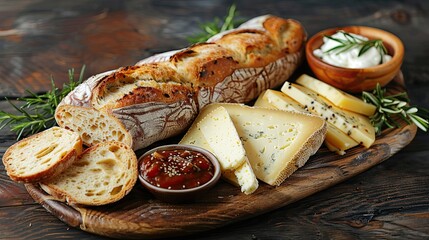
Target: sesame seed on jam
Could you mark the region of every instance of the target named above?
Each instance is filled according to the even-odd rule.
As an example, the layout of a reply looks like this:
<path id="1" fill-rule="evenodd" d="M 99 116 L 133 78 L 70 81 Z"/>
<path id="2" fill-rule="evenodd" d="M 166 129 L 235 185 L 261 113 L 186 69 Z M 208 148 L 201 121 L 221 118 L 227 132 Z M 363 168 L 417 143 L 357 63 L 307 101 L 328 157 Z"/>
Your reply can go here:
<path id="1" fill-rule="evenodd" d="M 143 163 L 140 170 L 144 179 L 152 185 L 167 189 L 188 189 L 197 187 L 204 184 L 214 177 L 214 166 L 203 154 L 193 151 L 179 149 L 177 150 L 170 150 L 156 151 L 149 155 L 143 158 Z"/>

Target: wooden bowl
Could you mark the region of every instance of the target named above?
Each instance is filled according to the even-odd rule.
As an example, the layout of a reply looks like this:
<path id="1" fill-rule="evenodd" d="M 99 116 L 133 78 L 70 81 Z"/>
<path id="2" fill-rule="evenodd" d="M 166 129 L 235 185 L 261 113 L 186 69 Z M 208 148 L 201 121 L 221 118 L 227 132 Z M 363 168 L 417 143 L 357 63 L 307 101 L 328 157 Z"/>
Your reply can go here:
<path id="1" fill-rule="evenodd" d="M 173 144 L 156 147 L 150 150 L 143 154 L 139 159 L 139 179 L 142 185 L 147 189 L 157 198 L 162 201 L 172 203 L 184 203 L 193 201 L 210 189 L 216 185 L 221 176 L 220 165 L 216 157 L 210 152 L 202 148 L 195 146 L 191 145 Z M 147 156 L 150 155 L 156 151 L 160 152 L 164 150 L 187 150 L 197 152 L 201 154 L 207 158 L 213 165 L 214 169 L 213 177 L 207 182 L 199 186 L 191 188 L 183 189 L 169 189 L 156 186 L 147 181 L 144 177 L 142 173 L 144 169 L 143 159 Z"/>
<path id="2" fill-rule="evenodd" d="M 333 86 L 348 92 L 357 93 L 364 91 L 369 91 L 374 89 L 378 82 L 382 87 L 387 84 L 397 75 L 400 70 L 401 65 L 403 61 L 404 51 L 404 47 L 402 41 L 393 34 L 386 31 L 370 27 L 362 26 L 349 26 L 345 27 L 333 28 L 321 31 L 310 38 L 306 45 L 306 58 L 311 69 L 317 78 Z M 390 61 L 373 67 L 353 69 L 334 66 L 324 62 L 318 57 L 313 54 L 314 50 L 319 48 L 323 43 L 323 37 L 326 35 L 332 35 L 340 30 L 344 30 L 346 32 L 358 34 L 366 37 L 370 39 L 382 39 L 385 46 L 388 52 L 392 57 Z"/>

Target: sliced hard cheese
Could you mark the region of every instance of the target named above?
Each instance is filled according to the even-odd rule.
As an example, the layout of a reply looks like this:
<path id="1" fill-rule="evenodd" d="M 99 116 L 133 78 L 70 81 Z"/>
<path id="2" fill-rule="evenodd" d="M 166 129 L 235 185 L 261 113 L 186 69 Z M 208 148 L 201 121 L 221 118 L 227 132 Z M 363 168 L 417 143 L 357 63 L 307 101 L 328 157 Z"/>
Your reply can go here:
<path id="1" fill-rule="evenodd" d="M 241 191 L 246 194 L 251 194 L 257 189 L 259 185 L 255 175 L 246 156 L 246 158 L 244 163 L 236 169 L 228 171 L 229 170 L 222 170 L 222 177 L 226 179 L 233 184 L 241 187 Z M 209 113 L 217 108 L 208 104 L 205 108 L 203 108 L 197 117 L 194 122 L 180 142 L 180 144 L 185 144 L 198 146 L 203 148 L 213 153 L 214 153 L 213 149 L 210 147 L 198 125 Z M 229 144 L 226 141 L 225 144 Z"/>
<path id="2" fill-rule="evenodd" d="M 268 89 L 262 93 L 254 105 L 259 106 L 268 105 L 268 104 L 277 109 L 289 111 L 302 112 L 311 113 L 307 111 L 300 105 L 300 104 L 283 93 L 275 90 Z"/>
<path id="3" fill-rule="evenodd" d="M 343 109 L 362 114 L 368 116 L 372 116 L 375 112 L 376 106 L 365 102 L 358 98 L 334 87 L 324 82 L 304 74 L 295 81 L 299 84 L 319 94 L 327 99 L 337 106 Z"/>
<path id="4" fill-rule="evenodd" d="M 287 82 L 285 83 L 280 90 L 303 105 L 305 109 L 323 118 L 359 143 L 368 148 L 372 145 L 375 140 L 375 133 L 374 128 L 367 117 L 348 111 L 339 108 L 331 104 L 316 93 L 301 86 Z"/>
<path id="5" fill-rule="evenodd" d="M 261 106 L 272 105 L 277 109 L 284 110 L 301 112 L 306 113 L 312 113 L 302 107 L 299 103 L 292 99 L 282 92 L 277 91 L 273 90 L 267 90 L 261 95 L 255 103 L 255 106 Z M 327 126 L 327 131 L 326 135 L 325 142 L 334 148 L 340 151 L 335 150 L 334 152 L 340 153 L 344 154 L 345 151 L 353 147 L 358 145 L 358 143 L 350 137 L 341 131 L 336 127 L 329 122 Z"/>
<path id="6" fill-rule="evenodd" d="M 325 143 L 327 146 L 330 145 L 334 148 L 339 150 L 340 151 L 334 151 L 338 153 L 341 152 L 344 153 L 339 155 L 341 155 L 345 154 L 345 151 L 358 145 L 360 144 L 354 140 L 340 130 L 332 124 L 328 122 L 328 129 L 326 135 L 326 139 Z M 331 150 L 329 147 L 328 148 Z"/>
<path id="7" fill-rule="evenodd" d="M 271 185 L 279 185 L 289 176 L 300 167 L 304 165 L 311 155 L 313 155 L 320 147 L 323 141 L 326 131 L 326 125 L 324 120 L 318 117 L 307 114 L 255 107 L 251 107 L 238 104 L 215 104 L 226 108 L 234 124 L 241 139 L 254 172 L 259 179 Z"/>
<path id="8" fill-rule="evenodd" d="M 346 153 L 346 152 L 341 150 L 338 148 L 337 148 L 328 142 L 325 141 L 324 143 L 325 145 L 328 149 L 329 150 L 332 152 L 336 152 L 339 155 L 345 155 Z"/>
<path id="9" fill-rule="evenodd" d="M 266 97 L 265 97 L 268 90 L 262 92 L 257 99 L 254 104 L 254 106 L 265 108 L 269 108 L 276 109 L 269 101 Z"/>
<path id="10" fill-rule="evenodd" d="M 197 123 L 198 128 L 200 128 L 213 153 L 217 156 L 223 170 L 234 170 L 242 165 L 245 161 L 246 153 L 233 123 L 228 113 L 225 108 L 219 107 L 207 115 L 202 121 Z"/>

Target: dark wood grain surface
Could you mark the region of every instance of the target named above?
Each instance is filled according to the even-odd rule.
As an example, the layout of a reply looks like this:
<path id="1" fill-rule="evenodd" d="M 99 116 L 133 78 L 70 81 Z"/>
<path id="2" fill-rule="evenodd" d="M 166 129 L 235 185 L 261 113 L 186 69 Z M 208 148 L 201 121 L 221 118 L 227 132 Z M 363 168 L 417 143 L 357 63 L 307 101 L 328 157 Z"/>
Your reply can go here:
<path id="1" fill-rule="evenodd" d="M 11 107 L 3 100 L 3 96 L 12 97 L 23 96 L 25 88 L 39 93 L 50 89 L 50 75 L 60 84 L 67 81 L 67 69 L 73 67 L 78 70 L 85 63 L 87 67 L 86 76 L 122 66 L 130 65 L 151 54 L 187 46 L 186 36 L 198 31 L 198 24 L 223 15 L 232 1 L 173 1 L 88 1 L 1 1 L 0 2 L 0 85 L 0 110 L 12 111 Z M 398 153 L 381 164 L 349 180 L 287 206 L 256 217 L 203 233 L 190 236 L 185 239 L 360 239 L 429 239 L 429 135 L 419 131 L 413 141 Z M 243 19 L 269 13 L 302 21 L 309 35 L 329 27 L 345 25 L 367 25 L 391 31 L 403 40 L 406 50 L 402 71 L 412 103 L 429 109 L 429 30 L 429 2 L 423 1 L 287 1 L 251 0 L 247 1 L 235 1 Z M 32 199 L 22 184 L 13 183 L 6 175 L 4 168 L 0 163 L 0 239 L 99 239 L 103 238 L 68 226 L 49 213 Z M 14 142 L 16 137 L 6 129 L 0 132 L 0 156 Z M 308 71 L 305 65 L 299 71 L 304 72 Z"/>

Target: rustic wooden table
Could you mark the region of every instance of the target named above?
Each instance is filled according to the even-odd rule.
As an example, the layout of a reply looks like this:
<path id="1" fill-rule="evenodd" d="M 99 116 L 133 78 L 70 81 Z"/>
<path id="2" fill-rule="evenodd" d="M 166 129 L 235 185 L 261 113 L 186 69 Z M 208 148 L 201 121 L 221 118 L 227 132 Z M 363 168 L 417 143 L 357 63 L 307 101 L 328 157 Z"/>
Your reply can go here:
<path id="1" fill-rule="evenodd" d="M 39 93 L 49 90 L 51 75 L 59 85 L 67 81 L 67 69 L 72 68 L 79 70 L 83 63 L 87 65 L 86 76 L 123 66 L 132 65 L 141 59 L 155 53 L 188 46 L 186 37 L 198 31 L 198 23 L 212 20 L 216 16 L 224 16 L 227 8 L 233 1 L 218 0 L 190 1 L 160 0 L 132 1 L 108 0 L 76 1 L 24 0 L 14 1 L 0 0 L 0 110 L 13 111 L 3 97 L 11 98 L 25 95 L 25 88 Z M 253 218 L 199 234 L 190 236 L 185 239 L 373 239 L 429 239 L 429 134 L 419 131 L 413 141 L 401 151 L 383 163 L 349 180 L 290 205 Z M 312 1 L 236 0 L 240 16 L 244 19 L 268 13 L 284 17 L 293 18 L 302 22 L 310 36 L 320 30 L 331 27 L 345 25 L 367 25 L 391 31 L 403 40 L 406 50 L 402 71 L 412 103 L 429 109 L 429 49 L 428 45 L 429 1 L 374 1 L 370 0 L 348 1 Z M 6 175 L 4 166 L 0 163 L 0 239 L 100 239 L 104 238 L 68 226 L 49 213 L 29 196 L 23 185 L 11 181 Z M 0 132 L 0 157 L 14 141 L 17 136 L 5 129 Z M 308 71 L 305 65 L 297 71 Z"/>

